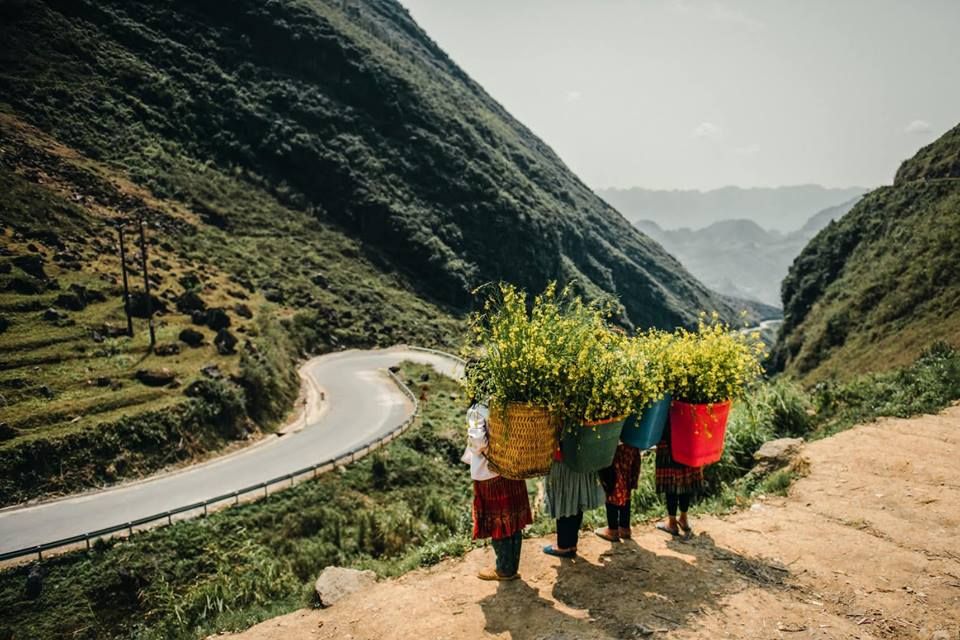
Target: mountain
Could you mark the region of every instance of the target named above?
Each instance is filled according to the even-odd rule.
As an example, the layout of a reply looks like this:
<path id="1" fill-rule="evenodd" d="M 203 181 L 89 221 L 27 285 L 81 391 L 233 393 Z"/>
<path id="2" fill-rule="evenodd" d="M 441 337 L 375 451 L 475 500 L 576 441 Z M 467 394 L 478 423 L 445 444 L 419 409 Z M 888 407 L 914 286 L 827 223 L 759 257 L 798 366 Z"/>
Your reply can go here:
<path id="1" fill-rule="evenodd" d="M 652 220 L 664 229 L 701 228 L 723 220 L 748 219 L 763 228 L 787 233 L 797 229 L 806 222 L 811 213 L 856 198 L 868 190 L 860 187 L 828 188 L 817 185 L 800 185 L 771 188 L 751 188 L 727 187 L 708 191 L 690 190 L 651 190 L 640 188 L 597 190 L 598 195 L 611 204 L 631 221 Z"/>
<path id="2" fill-rule="evenodd" d="M 184 0 L 9 0 L 0 2 L 0 356 L 0 493 L 5 503 L 102 484 L 192 460 L 278 424 L 298 391 L 294 362 L 308 353 L 409 342 L 456 346 L 477 285 L 503 278 L 535 291 L 551 280 L 575 281 L 586 294 L 614 293 L 622 300 L 622 323 L 666 327 L 694 324 L 699 309 L 715 309 L 732 319 L 733 309 L 587 188 L 541 140 L 513 118 L 448 58 L 395 0 L 197 3 Z M 133 292 L 134 338 L 126 336 L 116 224 L 126 220 L 126 263 Z M 149 349 L 145 317 L 156 309 L 157 350 Z M 147 265 L 143 266 L 136 217 L 146 220 Z"/>
<path id="3" fill-rule="evenodd" d="M 955 343 L 960 339 L 960 260 L 956 251 L 960 243 L 960 125 L 901 164 L 892 186 L 879 188 L 866 195 L 845 217 L 821 230 L 796 259 L 783 285 L 784 322 L 774 356 L 777 367 L 810 381 L 890 368 L 912 359 L 939 339 Z"/>
<path id="4" fill-rule="evenodd" d="M 695 276 L 712 289 L 722 294 L 752 300 L 779 307 L 781 283 L 794 259 L 808 242 L 823 227 L 846 214 L 857 202 L 853 200 L 828 208 L 814 215 L 798 230 L 785 234 L 764 229 L 754 222 L 746 219 L 724 220 L 696 230 L 685 228 L 666 231 L 653 221 L 641 220 L 634 223 L 637 228 L 659 242 Z"/>

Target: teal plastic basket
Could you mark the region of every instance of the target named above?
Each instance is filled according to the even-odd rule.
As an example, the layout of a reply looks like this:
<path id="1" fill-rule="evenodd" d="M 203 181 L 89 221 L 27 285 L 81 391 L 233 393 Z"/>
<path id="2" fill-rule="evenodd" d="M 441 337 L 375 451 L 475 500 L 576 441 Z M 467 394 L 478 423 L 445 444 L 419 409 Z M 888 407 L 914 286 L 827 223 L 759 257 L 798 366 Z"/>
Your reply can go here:
<path id="1" fill-rule="evenodd" d="M 621 436 L 622 429 L 625 419 L 618 420 L 596 425 L 580 425 L 574 428 L 568 428 L 563 431 L 562 444 L 563 464 L 574 471 L 581 472 L 599 471 L 611 465 Z"/>
<path id="2" fill-rule="evenodd" d="M 624 424 L 620 438 L 626 444 L 642 450 L 654 447 L 662 438 L 663 430 L 667 421 L 672 396 L 668 393 L 661 399 L 648 405 L 641 415 L 634 414 L 628 417 Z"/>

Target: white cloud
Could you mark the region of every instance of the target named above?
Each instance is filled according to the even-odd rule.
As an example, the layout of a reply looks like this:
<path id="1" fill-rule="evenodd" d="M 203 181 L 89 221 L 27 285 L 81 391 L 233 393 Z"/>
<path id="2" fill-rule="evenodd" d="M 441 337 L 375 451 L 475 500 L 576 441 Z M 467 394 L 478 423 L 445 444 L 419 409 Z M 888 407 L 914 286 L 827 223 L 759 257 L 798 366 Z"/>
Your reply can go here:
<path id="1" fill-rule="evenodd" d="M 910 134 L 921 134 L 930 132 L 932 128 L 929 122 L 920 119 L 912 121 L 906 125 L 903 132 Z"/>
<path id="2" fill-rule="evenodd" d="M 577 90 L 568 90 L 565 96 L 565 102 L 571 103 L 579 101 L 582 97 L 582 93 Z"/>
<path id="3" fill-rule="evenodd" d="M 699 138 L 704 138 L 713 141 L 719 140 L 723 134 L 723 129 L 714 123 L 703 121 L 693 131 L 693 136 Z"/>

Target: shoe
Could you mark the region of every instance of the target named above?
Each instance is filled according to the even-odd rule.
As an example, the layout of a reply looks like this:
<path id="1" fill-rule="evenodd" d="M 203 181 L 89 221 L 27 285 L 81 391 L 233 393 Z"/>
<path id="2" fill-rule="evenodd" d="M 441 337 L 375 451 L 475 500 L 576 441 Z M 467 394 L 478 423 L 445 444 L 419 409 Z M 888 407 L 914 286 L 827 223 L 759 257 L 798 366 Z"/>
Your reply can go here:
<path id="1" fill-rule="evenodd" d="M 619 542 L 619 535 L 612 536 L 607 533 L 608 529 L 606 528 L 599 528 L 594 530 L 595 535 L 607 541 L 612 542 Z"/>
<path id="2" fill-rule="evenodd" d="M 574 558 L 576 555 L 576 549 L 572 549 L 565 551 L 559 551 L 555 549 L 553 545 L 547 545 L 542 548 L 544 554 L 556 557 L 565 558 Z"/>
<path id="3" fill-rule="evenodd" d="M 477 577 L 482 580 L 493 581 L 509 581 L 519 579 L 519 573 L 516 573 L 510 576 L 503 576 L 496 571 L 496 569 L 491 567 L 492 568 L 485 568 L 478 572 Z"/>
<path id="4" fill-rule="evenodd" d="M 680 531 L 676 529 L 669 528 L 665 523 L 659 523 L 656 525 L 656 529 L 667 533 L 674 537 L 680 537 Z"/>
<path id="5" fill-rule="evenodd" d="M 621 527 L 619 530 L 619 537 L 622 539 L 632 539 L 632 532 L 630 528 Z"/>

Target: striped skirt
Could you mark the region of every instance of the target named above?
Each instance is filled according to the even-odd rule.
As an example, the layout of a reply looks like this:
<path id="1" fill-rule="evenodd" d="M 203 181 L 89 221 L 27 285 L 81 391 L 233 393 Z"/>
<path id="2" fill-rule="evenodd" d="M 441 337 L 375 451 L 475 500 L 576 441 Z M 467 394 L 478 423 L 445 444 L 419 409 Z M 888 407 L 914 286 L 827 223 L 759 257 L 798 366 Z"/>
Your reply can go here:
<path id="1" fill-rule="evenodd" d="M 472 513 L 473 517 L 473 539 L 490 538 L 497 539 L 508 538 L 533 522 L 525 481 L 521 480 L 513 480 L 499 476 L 488 480 L 473 482 L 474 496 Z"/>
<path id="2" fill-rule="evenodd" d="M 656 451 L 655 487 L 657 493 L 667 493 L 679 495 L 696 495 L 702 493 L 704 486 L 704 478 L 703 467 L 689 467 L 673 460 L 671 453 L 670 434 L 670 426 L 668 423 L 664 430 L 664 436 L 658 444 Z"/>
<path id="3" fill-rule="evenodd" d="M 552 518 L 575 516 L 579 513 L 594 509 L 604 504 L 604 493 L 599 481 L 597 472 L 577 472 L 570 469 L 561 462 L 554 461 L 546 480 L 546 503 L 547 511 Z"/>
<path id="4" fill-rule="evenodd" d="M 637 488 L 641 465 L 641 450 L 620 442 L 617 448 L 612 466 L 600 471 L 599 477 L 605 492 L 607 504 L 623 507 L 628 504 L 633 490 Z"/>

